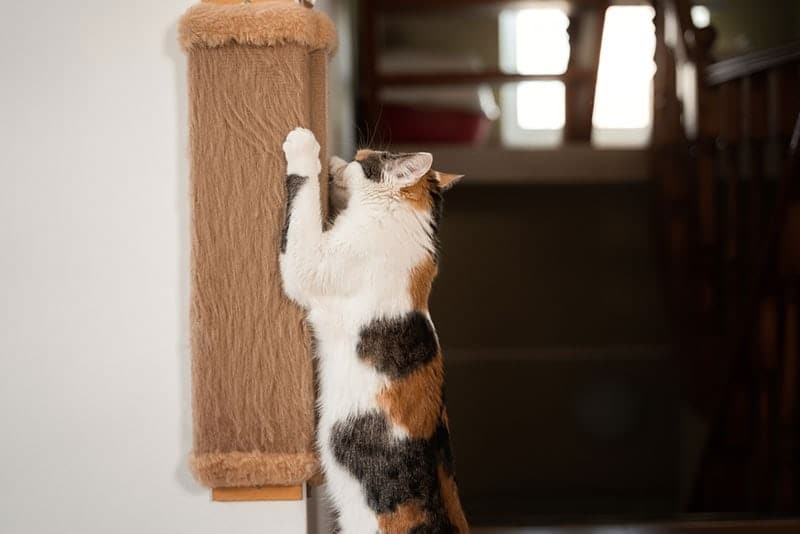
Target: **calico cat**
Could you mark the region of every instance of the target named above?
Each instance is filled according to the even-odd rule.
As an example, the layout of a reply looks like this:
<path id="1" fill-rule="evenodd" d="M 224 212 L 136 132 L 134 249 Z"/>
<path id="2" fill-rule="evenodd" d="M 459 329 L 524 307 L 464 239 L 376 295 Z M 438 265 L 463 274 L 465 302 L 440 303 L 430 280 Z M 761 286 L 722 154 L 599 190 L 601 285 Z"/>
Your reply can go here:
<path id="1" fill-rule="evenodd" d="M 336 218 L 326 226 L 321 219 L 319 145 L 310 131 L 299 128 L 289 133 L 283 146 L 287 163 L 287 208 L 281 243 L 280 266 L 285 294 L 304 308 L 315 338 L 315 352 L 319 362 L 319 411 L 318 446 L 327 481 L 328 495 L 337 514 L 341 534 L 468 533 L 455 482 L 447 416 L 443 403 L 443 362 L 438 339 L 428 312 L 428 297 L 438 264 L 437 228 L 442 211 L 442 193 L 462 177 L 431 170 L 432 156 L 427 153 L 399 154 L 362 150 L 350 164 L 333 157 L 331 200 Z"/>

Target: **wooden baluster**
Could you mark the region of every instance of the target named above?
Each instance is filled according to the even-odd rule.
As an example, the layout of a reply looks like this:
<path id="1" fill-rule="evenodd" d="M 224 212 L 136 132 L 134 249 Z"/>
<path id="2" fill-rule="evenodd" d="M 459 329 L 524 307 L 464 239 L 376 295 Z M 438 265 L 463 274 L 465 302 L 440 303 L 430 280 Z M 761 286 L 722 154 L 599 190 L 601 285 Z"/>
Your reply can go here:
<path id="1" fill-rule="evenodd" d="M 800 66 L 796 62 L 782 67 L 776 72 L 778 112 L 776 116 L 777 137 L 783 158 L 780 167 L 782 178 L 778 191 L 777 203 L 778 221 L 777 265 L 773 267 L 775 284 L 781 289 L 785 304 L 781 320 L 784 330 L 781 372 L 782 379 L 779 386 L 780 407 L 776 425 L 776 482 L 777 490 L 774 503 L 776 510 L 791 508 L 796 497 L 796 478 L 797 461 L 795 448 L 798 444 L 795 434 L 797 421 L 794 417 L 796 406 L 797 370 L 797 301 L 796 282 L 800 276 L 800 220 L 800 179 L 797 175 L 800 170 L 797 147 L 792 151 L 786 149 L 798 125 L 798 113 L 800 109 L 800 100 L 797 95 L 800 90 Z"/>
<path id="2" fill-rule="evenodd" d="M 686 300 L 686 306 L 693 322 L 690 326 L 694 332 L 691 340 L 695 360 L 692 364 L 693 374 L 703 383 L 705 391 L 697 392 L 701 396 L 701 409 L 714 419 L 715 430 L 707 446 L 692 507 L 702 510 L 713 508 L 726 499 L 720 494 L 732 486 L 724 432 L 715 431 L 727 427 L 724 415 L 716 412 L 724 394 L 722 387 L 726 380 L 727 365 L 719 350 L 720 339 L 714 316 L 717 298 L 713 275 L 717 247 L 716 144 L 719 131 L 718 103 L 719 89 L 705 82 L 705 69 L 711 60 L 710 50 L 714 40 L 714 32 L 691 29 L 682 21 L 678 23 L 679 39 L 690 32 L 695 44 L 692 57 L 697 74 L 697 128 L 695 144 L 695 166 L 689 205 L 690 229 L 690 272 L 691 298 Z M 688 12 L 679 8 L 676 13 L 679 18 L 685 19 Z"/>
<path id="3" fill-rule="evenodd" d="M 715 216 L 716 212 L 715 177 L 716 173 L 715 158 L 715 146 L 717 134 L 717 126 L 715 104 L 708 103 L 699 126 L 700 134 L 697 145 L 697 149 L 696 212 L 698 231 L 697 256 L 697 266 L 700 276 L 699 284 L 698 307 L 703 318 L 709 318 L 715 302 L 715 296 L 712 282 L 707 274 L 713 261 L 713 250 L 716 244 L 717 227 Z"/>
<path id="4" fill-rule="evenodd" d="M 741 80 L 734 80 L 724 84 L 720 90 L 721 109 L 719 117 L 720 131 L 718 146 L 721 176 L 720 185 L 724 193 L 720 233 L 720 272 L 719 277 L 721 294 L 720 319 L 726 341 L 723 358 L 729 359 L 733 369 L 731 379 L 736 386 L 734 394 L 736 398 L 735 408 L 730 415 L 730 437 L 743 465 L 749 461 L 750 471 L 736 481 L 735 486 L 743 493 L 736 498 L 749 503 L 753 500 L 752 490 L 758 477 L 759 467 L 757 456 L 748 457 L 745 451 L 752 450 L 752 442 L 760 423 L 754 401 L 757 388 L 754 372 L 758 373 L 757 365 L 750 359 L 750 352 L 731 345 L 730 340 L 738 336 L 738 320 L 740 311 L 742 271 L 739 260 L 740 255 L 739 246 L 739 150 L 742 128 L 741 97 Z"/>
<path id="5" fill-rule="evenodd" d="M 727 511 L 739 510 L 750 505 L 751 490 L 750 486 L 753 480 L 753 466 L 749 457 L 753 449 L 753 436 L 757 428 L 753 410 L 754 389 L 749 386 L 750 378 L 742 366 L 735 366 L 730 373 L 730 379 L 734 387 L 730 388 L 723 414 L 726 423 L 720 436 L 722 443 L 718 451 L 724 459 L 723 468 L 728 472 L 726 478 L 726 487 L 716 489 L 724 492 L 723 501 Z"/>
<path id="6" fill-rule="evenodd" d="M 675 50 L 668 46 L 665 39 L 666 14 L 664 4 L 659 2 L 656 6 L 654 21 L 656 40 L 655 61 L 658 66 L 654 81 L 654 118 L 652 143 L 653 173 L 658 189 L 658 210 L 663 248 L 665 252 L 666 292 L 669 303 L 676 310 L 685 310 L 692 303 L 678 325 L 684 346 L 693 350 L 682 351 L 679 363 L 689 377 L 706 376 L 700 369 L 707 366 L 712 358 L 694 357 L 694 353 L 704 356 L 709 353 L 686 342 L 687 325 L 692 328 L 698 323 L 694 319 L 697 294 L 695 280 L 691 278 L 690 267 L 695 248 L 691 244 L 694 240 L 690 228 L 693 205 L 689 192 L 694 186 L 694 160 L 689 157 L 689 144 L 681 122 L 682 104 L 677 95 L 676 67 L 678 60 Z M 696 409 L 707 409 L 714 394 L 709 392 L 707 384 L 698 382 L 689 385 L 689 395 Z"/>
<path id="7" fill-rule="evenodd" d="M 800 276 L 800 200 L 794 199 L 787 207 L 785 229 L 783 236 L 781 250 L 781 260 L 780 269 L 784 276 Z"/>
<path id="8" fill-rule="evenodd" d="M 694 28 L 692 32 L 695 44 L 693 58 L 698 75 L 697 86 L 698 124 L 698 170 L 697 183 L 698 227 L 703 259 L 708 272 L 718 241 L 716 215 L 717 211 L 716 186 L 716 144 L 719 133 L 720 115 L 722 110 L 719 104 L 719 89 L 708 85 L 704 78 L 707 66 L 711 63 L 711 50 L 717 34 L 712 27 L 701 29 Z M 715 304 L 716 294 L 711 280 L 706 280 L 703 284 L 701 304 L 705 312 L 710 314 Z M 678 16 L 685 18 L 687 14 L 686 9 L 679 9 Z M 692 26 L 690 19 L 681 22 Z"/>
<path id="9" fill-rule="evenodd" d="M 716 144 L 719 133 L 719 115 L 722 110 L 719 105 L 719 89 L 708 85 L 703 78 L 706 66 L 710 61 L 710 50 L 714 40 L 714 31 L 695 31 L 694 36 L 696 43 L 695 60 L 698 71 L 698 92 L 697 96 L 698 114 L 696 209 L 699 241 L 698 246 L 698 308 L 700 312 L 699 322 L 708 325 L 714 325 L 714 311 L 717 305 L 717 293 L 713 275 L 716 251 L 718 245 L 716 183 Z"/>
<path id="10" fill-rule="evenodd" d="M 735 80 L 721 86 L 720 95 L 722 110 L 720 114 L 719 157 L 720 167 L 725 195 L 723 208 L 724 217 L 721 232 L 722 271 L 721 275 L 722 301 L 722 322 L 728 335 L 735 326 L 734 321 L 737 313 L 736 304 L 739 300 L 741 270 L 738 263 L 739 253 L 738 227 L 739 213 L 739 152 L 742 123 L 741 108 L 741 81 Z"/>
<path id="11" fill-rule="evenodd" d="M 774 172 L 778 175 L 784 177 L 781 187 L 776 189 L 776 195 L 784 195 L 784 198 L 775 197 L 775 205 L 783 200 L 785 209 L 789 204 L 789 199 L 785 195 L 793 195 L 797 187 L 797 180 L 789 180 L 787 174 L 790 170 L 791 157 L 797 157 L 797 153 L 791 154 L 788 149 L 796 126 L 796 122 L 800 113 L 800 66 L 797 61 L 774 70 L 771 74 L 775 101 L 773 113 L 773 141 L 777 148 L 779 161 L 774 165 Z M 797 172 L 796 164 L 793 171 Z"/>
<path id="12" fill-rule="evenodd" d="M 751 221 L 763 229 L 756 234 L 760 243 L 752 269 L 757 291 L 764 295 L 760 308 L 754 360 L 758 386 L 756 398 L 758 409 L 758 422 L 751 474 L 750 510 L 769 513 L 783 508 L 795 495 L 792 489 L 796 485 L 794 448 L 797 444 L 790 421 L 794 420 L 797 380 L 797 343 L 796 338 L 797 312 L 796 295 L 786 289 L 784 282 L 786 269 L 781 266 L 785 263 L 787 243 L 797 243 L 797 238 L 787 242 L 787 235 L 800 235 L 800 212 L 796 229 L 791 229 L 791 184 L 785 171 L 781 185 L 771 197 L 769 207 L 762 202 L 765 178 L 769 174 L 774 175 L 782 165 L 771 164 L 767 167 L 763 147 L 767 137 L 772 138 L 772 147 L 779 146 L 781 155 L 786 154 L 787 143 L 798 105 L 796 94 L 798 69 L 796 64 L 790 68 L 784 67 L 762 75 L 763 82 L 756 77 L 751 87 L 752 111 L 745 120 L 756 138 L 750 164 L 759 179 L 757 208 L 771 215 L 768 224 L 763 224 L 761 215 Z M 765 110 L 759 119 L 758 108 Z"/>
<path id="13" fill-rule="evenodd" d="M 775 291 L 769 258 L 774 247 L 770 246 L 773 222 L 765 217 L 774 218 L 774 188 L 767 197 L 770 201 L 765 207 L 762 193 L 770 170 L 764 167 L 767 162 L 762 158 L 762 165 L 754 165 L 755 170 L 763 169 L 763 174 L 754 178 L 762 186 L 756 194 L 759 198 L 750 198 L 754 209 L 765 214 L 753 218 L 753 228 L 757 228 L 757 245 L 754 250 L 752 281 L 755 285 L 751 291 L 762 295 L 761 300 L 754 358 L 758 363 L 758 416 L 761 423 L 754 452 L 763 477 L 758 482 L 753 484 L 754 492 L 751 497 L 761 496 L 760 500 L 751 501 L 752 509 L 767 509 L 773 497 L 771 487 L 775 484 L 774 465 L 776 457 L 774 449 L 775 441 L 774 416 L 775 406 L 775 372 L 779 356 L 779 336 L 781 310 L 780 303 Z M 757 125 L 766 129 L 765 138 L 776 138 L 778 114 L 776 92 L 777 82 L 767 73 L 764 78 L 773 86 L 765 88 L 768 101 L 762 113 L 758 113 L 757 102 L 752 102 L 750 121 L 755 131 Z M 752 154 L 754 161 L 758 156 L 758 146 Z M 754 96 L 758 91 L 753 87 Z"/>
<path id="14" fill-rule="evenodd" d="M 760 205 L 763 182 L 764 147 L 767 134 L 766 76 L 761 73 L 741 80 L 741 138 L 739 158 L 733 163 L 739 167 L 737 201 L 738 221 L 733 221 L 738 239 L 738 256 L 735 261 L 738 273 L 733 295 L 738 305 L 735 326 L 736 330 L 746 329 L 752 313 L 750 309 L 754 303 L 752 296 L 758 283 L 758 258 L 762 252 L 760 245 L 763 228 L 760 219 L 762 210 Z M 771 447 L 773 440 L 771 408 L 774 404 L 774 370 L 776 355 L 777 323 L 776 304 L 774 298 L 765 298 L 761 303 L 756 313 L 758 327 L 754 342 L 744 346 L 743 362 L 745 369 L 751 369 L 753 396 L 754 435 L 755 440 L 749 476 L 750 480 L 748 499 L 750 509 L 756 510 L 764 507 L 764 501 L 773 482 L 770 466 L 772 461 Z"/>
<path id="15" fill-rule="evenodd" d="M 796 511 L 798 481 L 796 472 L 798 465 L 797 449 L 799 445 L 796 435 L 798 422 L 797 418 L 798 386 L 798 360 L 800 360 L 800 343 L 799 339 L 800 321 L 798 306 L 798 286 L 796 273 L 794 279 L 784 285 L 785 307 L 783 330 L 783 358 L 782 367 L 778 375 L 781 379 L 780 383 L 777 445 L 776 478 L 775 512 L 783 513 Z"/>
<path id="16" fill-rule="evenodd" d="M 685 141 L 681 128 L 681 105 L 676 92 L 676 60 L 674 54 L 663 42 L 663 20 L 659 21 L 657 16 L 655 22 L 661 34 L 657 42 L 656 61 L 659 66 L 655 80 L 655 102 L 654 127 L 652 143 L 654 152 L 654 170 L 659 180 L 661 204 L 660 208 L 666 233 L 669 267 L 670 274 L 677 280 L 685 280 L 689 258 L 689 244 L 687 215 L 689 182 L 691 174 L 687 168 L 688 163 L 685 156 L 682 152 Z"/>
<path id="17" fill-rule="evenodd" d="M 668 131 L 665 124 L 667 101 L 669 93 L 675 90 L 669 86 L 667 79 L 667 71 L 675 71 L 675 61 L 671 51 L 666 45 L 664 34 L 665 16 L 663 3 L 657 1 L 654 5 L 655 9 L 653 21 L 655 27 L 656 43 L 654 55 L 654 59 L 657 69 L 654 75 L 654 96 L 653 129 L 651 141 L 651 146 L 659 148 L 669 143 Z M 654 161 L 654 171 L 658 174 L 660 161 Z"/>
<path id="18" fill-rule="evenodd" d="M 779 513 L 795 512 L 800 490 L 797 470 L 799 466 L 797 428 L 800 423 L 798 416 L 798 388 L 800 384 L 800 300 L 800 206 L 800 116 L 797 116 L 785 169 L 783 187 L 782 219 L 778 247 L 777 276 L 780 282 L 785 305 L 783 320 L 783 359 L 780 371 L 778 428 L 777 433 L 777 491 L 774 510 Z M 788 81 L 797 85 L 800 76 L 796 76 Z M 796 104 L 790 111 L 795 111 L 800 104 Z"/>
<path id="19" fill-rule="evenodd" d="M 570 23 L 568 29 L 570 44 L 570 55 L 567 73 L 586 72 L 588 76 L 568 76 L 566 82 L 566 100 L 564 136 L 567 142 L 582 142 L 586 143 L 591 142 L 593 112 L 605 14 L 608 2 L 599 2 L 591 6 L 576 4 L 569 18 Z"/>
<path id="20" fill-rule="evenodd" d="M 784 178 L 782 191 L 785 210 L 785 224 L 783 229 L 780 253 L 779 269 L 782 276 L 796 280 L 800 279 L 800 226 L 800 99 L 796 98 L 790 111 L 794 113 L 796 118 L 795 126 L 790 139 L 790 146 L 784 171 Z M 800 87 L 800 75 L 791 80 Z"/>
<path id="21" fill-rule="evenodd" d="M 778 100 L 779 104 L 778 127 L 782 147 L 787 147 L 794 130 L 797 117 L 800 112 L 800 70 L 797 62 L 793 62 L 778 69 L 777 74 L 779 80 L 778 87 Z"/>
<path id="22" fill-rule="evenodd" d="M 753 373 L 756 381 L 755 401 L 757 425 L 754 429 L 753 460 L 750 466 L 749 503 L 749 510 L 763 509 L 768 499 L 774 479 L 771 467 L 774 457 L 774 409 L 775 401 L 774 397 L 775 371 L 779 355 L 780 319 L 780 302 L 773 294 L 762 297 L 759 305 L 756 338 L 751 357 L 755 368 Z"/>
<path id="23" fill-rule="evenodd" d="M 768 100 L 768 81 L 766 73 L 758 73 L 748 79 L 748 97 L 746 101 L 744 110 L 749 149 L 749 175 L 747 185 L 747 213 L 744 234 L 746 241 L 746 250 L 745 255 L 748 260 L 748 271 L 753 272 L 756 266 L 755 260 L 760 250 L 760 236 L 764 235 L 765 227 L 763 216 L 764 183 L 767 170 L 765 156 L 769 129 Z"/>
<path id="24" fill-rule="evenodd" d="M 773 296 L 766 296 L 761 299 L 760 306 L 758 324 L 758 331 L 756 347 L 756 354 L 761 367 L 765 369 L 775 369 L 777 360 L 779 347 L 778 300 Z"/>
<path id="25" fill-rule="evenodd" d="M 732 456 L 728 459 L 742 466 L 739 470 L 730 469 L 727 489 L 731 502 L 745 503 L 751 500 L 750 489 L 758 473 L 756 463 L 746 452 L 752 449 L 752 440 L 759 423 L 753 400 L 756 387 L 752 373 L 753 364 L 747 361 L 747 353 L 731 346 L 730 340 L 736 333 L 737 304 L 740 299 L 737 290 L 741 273 L 738 264 L 738 234 L 739 146 L 741 129 L 741 88 L 739 79 L 724 83 L 718 90 L 718 113 L 719 134 L 717 140 L 716 169 L 714 187 L 719 193 L 719 201 L 716 205 L 716 213 L 718 245 L 714 249 L 717 259 L 711 266 L 713 279 L 716 284 L 718 299 L 713 318 L 722 329 L 726 342 L 720 356 L 719 368 L 723 369 L 730 364 L 729 380 L 732 387 L 729 392 L 731 396 L 726 415 L 725 448 Z"/>

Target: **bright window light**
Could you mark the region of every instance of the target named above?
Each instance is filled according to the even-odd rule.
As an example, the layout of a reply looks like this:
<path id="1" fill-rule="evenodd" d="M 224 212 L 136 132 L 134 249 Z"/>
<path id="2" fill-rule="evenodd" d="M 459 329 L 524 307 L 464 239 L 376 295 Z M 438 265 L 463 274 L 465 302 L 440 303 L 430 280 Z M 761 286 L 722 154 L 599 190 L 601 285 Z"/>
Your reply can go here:
<path id="1" fill-rule="evenodd" d="M 705 28 L 711 25 L 711 15 L 710 11 L 706 6 L 702 6 L 698 5 L 691 8 L 691 17 L 694 24 L 697 28 Z"/>
<path id="2" fill-rule="evenodd" d="M 500 16 L 500 53 L 501 67 L 507 72 L 527 74 L 555 75 L 564 73 L 567 69 L 570 53 L 568 29 L 569 19 L 565 10 L 550 6 L 503 11 Z M 554 146 L 561 142 L 565 120 L 565 87 L 562 81 L 531 81 L 504 85 L 501 91 L 501 109 L 502 113 L 501 132 L 504 144 L 512 146 Z"/>
<path id="3" fill-rule="evenodd" d="M 568 32 L 569 20 L 564 11 L 554 8 L 534 8 L 520 10 L 516 16 L 515 38 L 516 42 L 516 67 L 518 72 L 524 74 L 561 74 L 565 72 L 568 64 L 570 49 Z"/>
<path id="4" fill-rule="evenodd" d="M 558 130 L 563 128 L 565 123 L 565 87 L 563 83 L 558 81 L 544 81 L 540 82 L 522 82 L 517 85 L 517 121 L 520 128 L 527 130 Z"/>
<path id="5" fill-rule="evenodd" d="M 650 6 L 614 6 L 607 9 L 603 32 L 593 122 L 595 129 L 616 130 L 636 130 L 643 132 L 650 127 L 652 120 L 652 80 L 655 72 L 654 55 L 656 45 L 653 21 L 654 11 Z"/>

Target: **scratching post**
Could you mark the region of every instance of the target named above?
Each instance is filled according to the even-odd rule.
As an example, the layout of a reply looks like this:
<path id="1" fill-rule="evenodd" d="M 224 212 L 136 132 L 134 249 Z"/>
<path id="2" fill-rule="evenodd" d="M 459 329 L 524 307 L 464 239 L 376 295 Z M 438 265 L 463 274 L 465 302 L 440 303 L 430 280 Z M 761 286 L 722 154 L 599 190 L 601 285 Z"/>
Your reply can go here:
<path id="1" fill-rule="evenodd" d="M 244 3 L 227 0 L 208 0 L 189 9 L 180 23 L 180 41 L 189 61 L 192 227 L 192 299 L 191 306 L 194 442 L 191 464 L 196 479 L 211 488 L 218 500 L 286 499 L 302 495 L 285 487 L 299 485 L 316 474 L 318 466 L 314 451 L 314 383 L 309 334 L 304 324 L 302 311 L 286 299 L 281 288 L 278 255 L 285 200 L 283 141 L 287 133 L 299 125 L 312 129 L 326 154 L 327 108 L 327 63 L 336 41 L 332 22 L 322 13 L 291 0 L 278 0 Z M 322 194 L 327 196 L 327 180 L 322 180 Z"/>

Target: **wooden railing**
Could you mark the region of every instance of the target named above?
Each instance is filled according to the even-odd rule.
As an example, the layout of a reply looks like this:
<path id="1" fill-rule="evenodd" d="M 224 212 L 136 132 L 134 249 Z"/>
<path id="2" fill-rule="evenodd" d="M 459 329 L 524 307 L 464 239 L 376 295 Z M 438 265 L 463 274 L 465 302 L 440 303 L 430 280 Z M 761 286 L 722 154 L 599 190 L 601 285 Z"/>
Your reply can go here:
<path id="1" fill-rule="evenodd" d="M 800 513 L 799 423 L 800 337 L 800 186 L 798 144 L 800 133 L 800 43 L 716 63 L 709 54 L 715 37 L 713 29 L 697 29 L 691 21 L 689 0 L 655 0 L 657 37 L 654 130 L 652 149 L 653 172 L 658 184 L 658 206 L 666 276 L 687 389 L 695 411 L 709 423 L 709 431 L 698 467 L 690 504 L 691 511 L 713 512 Z"/>

